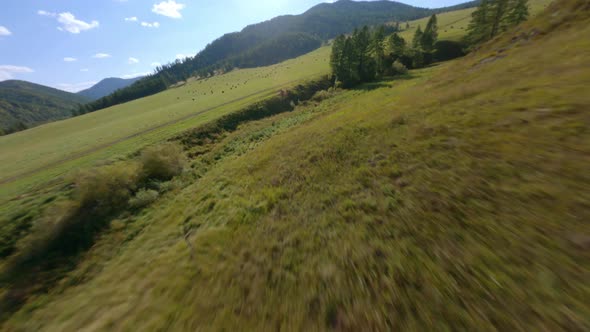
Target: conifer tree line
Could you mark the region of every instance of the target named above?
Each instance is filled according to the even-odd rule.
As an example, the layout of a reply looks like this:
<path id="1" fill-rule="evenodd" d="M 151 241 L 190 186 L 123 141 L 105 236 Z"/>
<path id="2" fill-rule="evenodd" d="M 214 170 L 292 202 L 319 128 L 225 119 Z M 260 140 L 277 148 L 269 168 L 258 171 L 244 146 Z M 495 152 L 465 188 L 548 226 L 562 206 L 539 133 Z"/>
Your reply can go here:
<path id="1" fill-rule="evenodd" d="M 432 15 L 425 29 L 418 28 L 410 46 L 396 31 L 388 37 L 385 25 L 371 30 L 368 26 L 355 30 L 353 34 L 349 36 L 341 35 L 334 40 L 330 62 L 334 79 L 345 87 L 350 87 L 360 83 L 372 81 L 378 77 L 405 73 L 408 68 L 420 68 L 431 63 L 434 58 L 438 37 L 438 21 L 436 15 Z"/>
<path id="2" fill-rule="evenodd" d="M 472 20 L 468 28 L 468 34 L 466 38 L 468 44 L 475 45 L 486 41 L 493 38 L 502 32 L 509 28 L 519 24 L 527 20 L 529 15 L 529 7 L 528 0 L 481 0 L 479 7 L 472 13 Z"/>
<path id="3" fill-rule="evenodd" d="M 410 44 L 395 32 L 388 36 L 384 26 L 371 30 L 367 26 L 356 30 L 349 36 L 341 35 L 334 40 L 330 62 L 334 79 L 344 87 L 350 87 L 360 83 L 371 81 L 381 76 L 403 74 L 409 69 L 420 68 L 430 64 L 434 61 L 441 61 L 464 55 L 464 48 L 473 46 L 493 38 L 504 31 L 527 20 L 529 16 L 529 7 L 528 0 L 481 0 L 480 4 L 472 15 L 472 20 L 468 28 L 468 34 L 462 44 L 451 41 L 438 41 L 438 20 L 436 15 L 431 16 L 425 28 L 418 26 Z M 408 23 L 405 28 L 410 28 Z"/>

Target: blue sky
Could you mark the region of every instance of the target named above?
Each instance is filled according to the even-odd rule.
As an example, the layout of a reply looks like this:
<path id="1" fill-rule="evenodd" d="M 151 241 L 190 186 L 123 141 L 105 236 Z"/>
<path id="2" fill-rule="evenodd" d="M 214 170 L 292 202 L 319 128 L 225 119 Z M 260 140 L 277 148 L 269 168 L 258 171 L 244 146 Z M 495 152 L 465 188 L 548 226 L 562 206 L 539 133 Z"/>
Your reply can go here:
<path id="1" fill-rule="evenodd" d="M 155 65 L 171 62 L 177 58 L 195 54 L 212 41 L 225 33 L 241 30 L 244 26 L 285 14 L 300 14 L 318 3 L 331 1 L 312 0 L 80 0 L 3 0 L 0 12 L 0 81 L 8 79 L 21 79 L 70 91 L 76 91 L 86 88 L 107 77 L 132 77 L 151 72 Z M 402 0 L 401 2 L 423 7 L 439 7 L 461 3 L 467 0 Z"/>

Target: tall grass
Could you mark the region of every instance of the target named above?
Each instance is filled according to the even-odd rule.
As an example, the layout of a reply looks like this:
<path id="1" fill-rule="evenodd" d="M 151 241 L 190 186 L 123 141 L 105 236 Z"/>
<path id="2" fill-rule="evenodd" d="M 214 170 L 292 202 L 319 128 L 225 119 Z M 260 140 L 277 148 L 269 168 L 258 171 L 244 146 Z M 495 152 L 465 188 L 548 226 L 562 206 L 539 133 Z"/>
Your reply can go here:
<path id="1" fill-rule="evenodd" d="M 167 181 L 180 174 L 184 170 L 185 160 L 181 145 L 171 143 L 166 143 L 145 149 L 138 160 L 125 161 L 81 171 L 73 179 L 73 193 L 69 199 L 59 201 L 46 209 L 42 217 L 35 222 L 28 234 L 16 244 L 16 253 L 7 260 L 0 274 L 0 288 L 8 287 L 9 291 L 0 299 L 0 311 L 7 313 L 14 311 L 18 306 L 32 292 L 44 291 L 50 288 L 60 279 L 55 276 L 64 273 L 64 267 L 72 267 L 80 254 L 92 246 L 96 238 L 115 215 L 127 210 L 144 208 L 155 201 L 159 196 L 158 192 L 144 188 L 154 181 Z"/>

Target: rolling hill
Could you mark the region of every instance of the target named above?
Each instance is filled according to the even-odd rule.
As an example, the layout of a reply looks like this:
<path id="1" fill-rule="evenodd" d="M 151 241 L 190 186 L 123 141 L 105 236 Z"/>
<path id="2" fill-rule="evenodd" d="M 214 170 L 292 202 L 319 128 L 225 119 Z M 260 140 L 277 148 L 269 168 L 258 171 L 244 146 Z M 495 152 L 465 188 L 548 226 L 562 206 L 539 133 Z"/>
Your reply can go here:
<path id="1" fill-rule="evenodd" d="M 47 125 L 23 133 L 0 138 L 0 202 L 22 194 L 51 180 L 55 180 L 77 168 L 90 166 L 105 159 L 116 159 L 123 155 L 134 153 L 143 147 L 174 136 L 184 130 L 211 120 L 273 94 L 278 89 L 329 73 L 329 61 L 330 47 L 323 47 L 307 55 L 274 66 L 252 69 L 244 69 L 198 81 L 190 81 L 186 84 L 159 94 L 66 121 Z M 464 17 L 464 11 L 460 10 L 439 15 L 442 25 L 446 25 L 457 17 Z M 533 15 L 546 6 L 547 0 L 534 0 L 532 4 Z M 441 30 L 441 38 L 457 38 L 457 31 L 450 36 Z M 421 20 L 409 22 L 412 27 L 417 26 Z M 59 135 L 55 133 L 68 133 L 68 135 Z"/>
<path id="2" fill-rule="evenodd" d="M 237 67 L 246 68 L 275 64 L 288 58 L 284 52 L 270 51 L 267 46 L 279 44 L 291 48 L 287 55 L 293 58 L 309 52 L 314 39 L 321 41 L 315 43 L 316 47 L 340 34 L 352 32 L 354 28 L 365 25 L 377 25 L 395 21 L 408 21 L 438 13 L 475 6 L 477 2 L 473 1 L 457 6 L 434 9 L 419 8 L 393 1 L 361 1 L 341 0 L 333 3 L 320 4 L 299 15 L 290 15 L 280 16 L 268 21 L 248 26 L 241 31 L 227 34 L 215 40 L 196 55 L 158 68 L 158 73 L 147 77 L 126 89 L 121 90 L 116 94 L 108 96 L 86 106 L 81 113 L 86 113 L 157 93 L 192 76 L 208 77 L 216 73 L 229 71 Z M 264 57 L 257 56 L 261 50 L 267 51 Z M 309 42 L 300 43 L 303 38 Z M 292 48 L 293 44 L 301 47 Z"/>
<path id="3" fill-rule="evenodd" d="M 559 0 L 538 16 L 488 42 L 464 58 L 347 90 L 327 89 L 308 99 L 297 100 L 294 92 L 327 73 L 328 47 L 274 66 L 236 71 L 205 80 L 191 81 L 157 95 L 0 139 L 0 157 L 9 152 L 9 167 L 0 162 L 1 173 L 21 177 L 11 183 L 23 186 L 7 195 L 0 209 L 0 328 L 9 331 L 95 331 L 130 330 L 153 331 L 245 330 L 356 331 L 520 330 L 583 331 L 590 329 L 589 226 L 590 100 L 590 6 L 586 0 Z M 184 171 L 171 180 L 150 181 L 120 210 L 98 215 L 80 202 L 80 177 L 97 181 L 91 192 L 110 190 L 117 197 L 128 197 L 124 186 L 146 162 L 145 146 L 164 143 L 159 153 L 180 148 L 186 157 Z M 278 101 L 292 101 L 288 112 L 266 113 Z M 72 180 L 65 173 L 102 163 Z M 52 166 L 24 175 L 27 171 L 58 161 Z M 67 228 L 76 220 L 80 228 Z M 55 139 L 57 132 L 69 134 Z"/>
<path id="4" fill-rule="evenodd" d="M 89 98 L 60 90 L 28 82 L 15 80 L 9 80 L 0 82 L 0 135 L 3 133 L 9 133 L 21 130 L 47 122 L 63 119 L 70 117 L 72 110 L 77 108 L 79 104 L 85 103 L 91 100 Z"/>
<path id="5" fill-rule="evenodd" d="M 238 70 L 204 80 L 191 81 L 179 87 L 167 90 L 159 94 L 63 121 L 48 124 L 11 135 L 0 137 L 0 201 L 42 182 L 53 180 L 85 165 L 92 165 L 103 160 L 132 153 L 145 146 L 172 137 L 185 130 L 238 110 L 245 106 L 275 95 L 278 90 L 293 86 L 310 79 L 318 78 L 329 73 L 329 47 L 323 47 L 304 56 L 268 67 Z"/>
<path id="6" fill-rule="evenodd" d="M 473 7 L 461 8 L 459 6 L 459 10 L 447 11 L 437 14 L 439 26 L 439 38 L 447 40 L 459 41 L 464 37 L 471 19 L 471 15 L 475 9 Z M 426 16 L 425 18 L 420 19 L 409 22 L 410 28 L 401 32 L 400 35 L 408 41 L 411 41 L 416 30 L 419 26 L 423 29 L 425 28 L 428 20 Z M 553 0 L 535 0 L 530 2 L 530 11 L 532 14 L 536 14 L 547 8 L 547 7 Z"/>
<path id="7" fill-rule="evenodd" d="M 88 98 L 90 100 L 95 100 L 108 95 L 116 91 L 116 90 L 124 88 L 132 84 L 142 77 L 138 77 L 136 78 L 127 79 L 117 78 L 107 78 L 102 80 L 90 88 L 79 92 L 77 94 L 84 97 Z"/>

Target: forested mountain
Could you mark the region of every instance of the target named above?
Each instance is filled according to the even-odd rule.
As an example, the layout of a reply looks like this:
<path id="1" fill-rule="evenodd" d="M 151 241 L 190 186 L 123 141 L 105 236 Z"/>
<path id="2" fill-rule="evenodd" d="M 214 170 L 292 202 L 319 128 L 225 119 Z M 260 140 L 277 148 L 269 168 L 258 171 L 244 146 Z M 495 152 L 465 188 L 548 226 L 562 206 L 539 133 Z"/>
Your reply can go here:
<path id="1" fill-rule="evenodd" d="M 94 100 L 98 99 L 111 94 L 117 90 L 124 88 L 132 84 L 143 77 L 138 77 L 136 78 L 127 79 L 117 78 L 107 78 L 102 80 L 90 88 L 79 92 L 77 94 L 88 98 Z"/>
<path id="2" fill-rule="evenodd" d="M 66 118 L 70 116 L 72 109 L 76 108 L 80 104 L 85 103 L 90 100 L 86 97 L 45 86 L 23 81 L 13 80 L 0 82 L 0 135 L 22 130 L 42 123 Z"/>
<path id="3" fill-rule="evenodd" d="M 224 71 L 237 67 L 253 67 L 272 64 L 307 53 L 315 47 L 319 47 L 321 41 L 325 41 L 364 25 L 378 25 L 389 22 L 402 22 L 428 16 L 436 13 L 475 6 L 478 0 L 451 7 L 435 9 L 420 8 L 392 1 L 382 1 L 360 2 L 348 0 L 341 0 L 334 3 L 324 3 L 313 7 L 301 15 L 285 15 L 260 23 L 248 26 L 240 32 L 229 33 L 214 41 L 195 56 L 159 67 L 157 74 L 149 76 L 124 89 L 119 90 L 114 94 L 98 100 L 81 108 L 78 113 L 83 114 L 162 91 L 171 85 L 192 76 L 209 76 L 220 70 Z M 279 50 L 276 46 L 283 46 L 290 45 L 290 50 Z"/>

